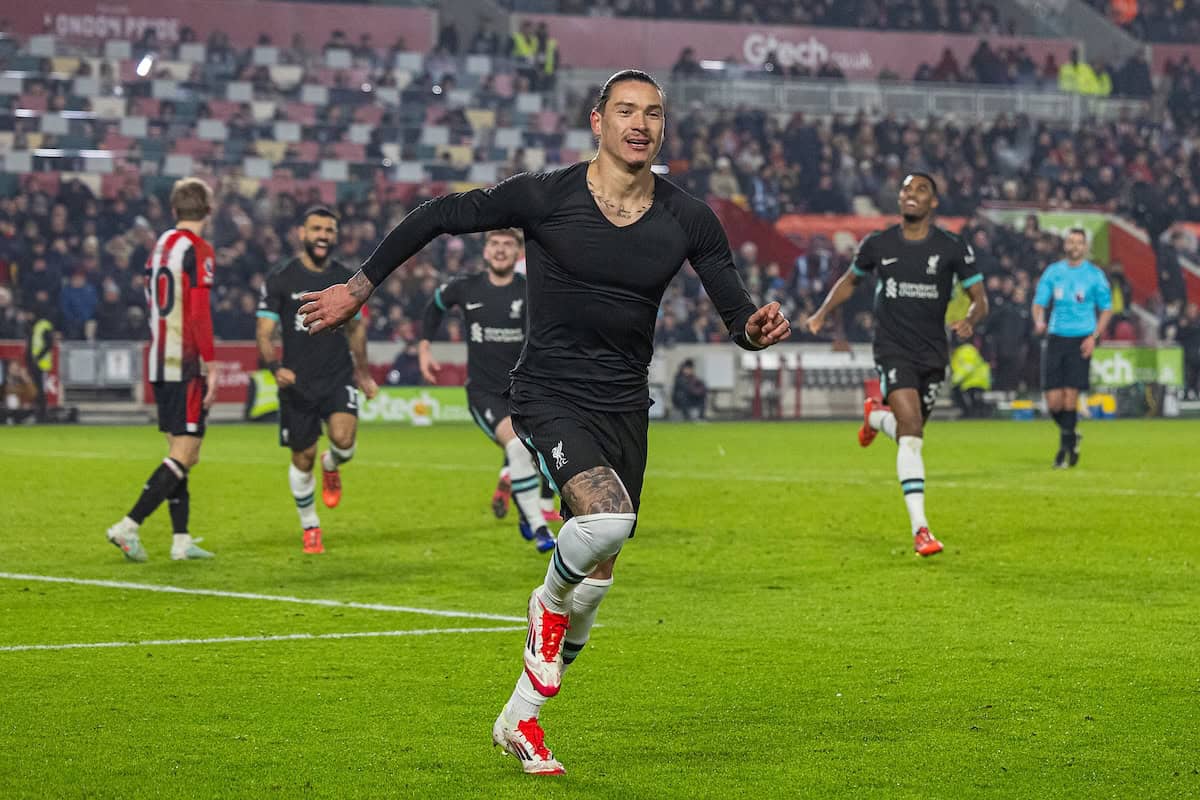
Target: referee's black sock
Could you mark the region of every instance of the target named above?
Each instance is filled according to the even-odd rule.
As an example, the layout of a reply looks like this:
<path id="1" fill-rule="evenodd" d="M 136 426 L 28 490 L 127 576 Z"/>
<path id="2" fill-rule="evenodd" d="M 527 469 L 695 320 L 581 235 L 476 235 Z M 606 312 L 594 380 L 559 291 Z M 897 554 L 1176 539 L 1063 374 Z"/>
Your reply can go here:
<path id="1" fill-rule="evenodd" d="M 1076 439 L 1076 427 L 1078 415 L 1078 411 L 1072 410 L 1060 412 L 1062 420 L 1060 438 L 1060 446 L 1063 451 L 1070 452 L 1074 450 Z"/>
<path id="2" fill-rule="evenodd" d="M 127 516 L 140 526 L 148 516 L 166 499 L 174 494 L 178 486 L 186 477 L 187 470 L 180 462 L 167 457 L 151 475 L 144 486 L 142 494 Z"/>
<path id="3" fill-rule="evenodd" d="M 1053 419 L 1058 427 L 1062 429 L 1064 424 L 1063 417 L 1064 412 L 1061 410 L 1054 410 L 1050 412 Z"/>

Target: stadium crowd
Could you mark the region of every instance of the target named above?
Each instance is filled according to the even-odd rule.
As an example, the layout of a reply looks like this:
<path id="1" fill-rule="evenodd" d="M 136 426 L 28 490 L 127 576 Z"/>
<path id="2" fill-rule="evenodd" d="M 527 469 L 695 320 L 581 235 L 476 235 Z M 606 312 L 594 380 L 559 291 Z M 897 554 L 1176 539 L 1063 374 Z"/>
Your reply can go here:
<path id="1" fill-rule="evenodd" d="M 1200 40 L 1200 6 L 1187 0 L 1087 0 L 1088 3 L 1139 39 L 1152 42 L 1194 43 Z"/>
<path id="2" fill-rule="evenodd" d="M 65 182 L 57 197 L 35 191 L 0 200 L 0 338 L 23 338 L 36 316 L 49 316 L 64 337 L 72 339 L 146 339 L 143 265 L 158 232 L 170 226 L 159 197 L 125 194 L 111 201 L 99 201 L 79 182 Z M 996 389 L 1036 386 L 1036 359 L 1029 308 L 1038 275 L 1044 266 L 1061 256 L 1061 241 L 1052 233 L 1042 231 L 1031 214 L 1022 230 L 1012 230 L 976 213 L 961 231 L 975 249 L 994 310 L 980 333 L 983 354 L 994 362 Z M 210 235 L 217 254 L 213 325 L 218 340 L 253 340 L 255 304 L 268 269 L 294 250 L 295 221 L 307 200 L 288 195 L 244 197 L 227 178 L 222 184 Z M 482 241 L 477 235 L 440 238 L 386 281 L 370 300 L 369 338 L 374 341 L 415 342 L 423 309 L 440 282 L 481 268 Z M 754 241 L 735 242 L 735 259 L 757 303 L 779 300 L 796 324 L 798 338 L 812 340 L 803 325 L 832 283 L 849 265 L 853 247 L 838 249 L 831 240 L 818 236 L 807 242 L 806 254 L 792 264 L 762 263 Z M 725 341 L 726 335 L 694 272 L 686 267 L 665 294 L 657 335 L 659 344 Z M 372 192 L 361 200 L 346 200 L 335 206 L 343 222 L 335 257 L 353 266 L 368 256 L 384 229 L 403 215 L 408 206 L 398 201 L 383 201 Z M 1165 320 L 1161 334 L 1195 347 L 1195 308 L 1184 309 L 1177 259 L 1173 272 L 1162 279 L 1168 297 L 1157 307 Z M 841 315 L 818 339 L 871 340 L 871 285 L 867 281 Z M 1107 265 L 1117 313 L 1108 335 L 1132 342 L 1144 332 L 1127 308 L 1131 294 L 1120 264 Z M 1178 233 L 1164 246 L 1194 258 L 1195 239 Z M 465 332 L 453 316 L 442 333 L 450 341 L 461 341 Z"/>
<path id="3" fill-rule="evenodd" d="M 816 2 L 799 3 L 782 0 L 600 0 L 593 2 L 582 0 L 558 0 L 545 3 L 509 2 L 509 6 L 575 15 L 670 18 L 711 21 L 730 21 L 761 24 L 805 25 L 914 31 L 934 31 L 954 33 L 1007 34 L 994 3 L 977 0 L 820 0 Z"/>
<path id="4" fill-rule="evenodd" d="M 1098 207 L 1129 215 L 1159 239 L 1175 219 L 1200 220 L 1200 150 L 1188 144 L 1198 129 L 1197 74 L 1185 61 L 1170 76 L 1171 122 L 1089 122 L 1081 129 L 1004 115 L 987 125 L 961 124 L 950 118 L 922 121 L 866 115 L 834 118 L 782 117 L 759 110 L 715 111 L 693 107 L 675 110 L 662 159 L 673 177 L 694 194 L 739 202 L 767 221 L 788 213 L 892 213 L 902 176 L 913 169 L 933 172 L 942 184 L 941 214 L 973 218 L 966 232 L 980 254 L 998 318 L 1009 319 L 1005 306 L 1026 311 L 1036 275 L 1058 250 L 1042 231 L 1007 232 L 975 213 L 984 202 L 1025 202 L 1048 208 Z M 114 197 L 100 198 L 83 182 L 67 180 L 51 191 L 33 181 L 0 199 L 0 338 L 23 337 L 35 314 L 54 317 L 57 329 L 68 338 L 124 339 L 145 338 L 142 266 L 158 232 L 171 226 L 162 201 L 170 181 L 129 180 Z M 293 225 L 300 210 L 323 199 L 315 187 L 287 191 L 263 185 L 247 196 L 240 184 L 240 146 L 268 136 L 273 119 L 256 119 L 244 105 L 231 110 L 228 139 L 197 155 L 197 171 L 218 186 L 219 209 L 211 230 L 219 276 L 213 311 L 216 335 L 225 340 L 252 340 L 256 297 L 268 268 L 293 250 Z M 405 123 L 442 122 L 475 162 L 507 157 L 496 178 L 530 167 L 523 147 L 500 151 L 444 98 L 463 75 L 456 31 L 443 29 L 439 44 L 401 90 L 404 119 L 382 109 L 351 173 L 353 188 L 333 204 L 343 220 L 337 256 L 352 265 L 363 259 L 385 231 L 435 187 L 412 185 L 394 192 L 384 166 L 390 141 L 399 138 L 405 158 L 422 155 Z M 354 44 L 336 30 L 319 49 L 297 40 L 280 50 L 280 61 L 322 73 L 338 95 L 306 126 L 317 142 L 311 155 L 289 145 L 278 165 L 298 177 L 313 173 L 319 160 L 346 145 L 359 109 L 371 107 L 370 95 L 348 81 L 344 72 L 321 67 L 323 51 L 350 50 L 358 74 L 378 87 L 396 79 L 388 66 L 405 50 L 402 40 L 380 50 L 365 36 Z M 471 236 L 441 239 L 388 281 L 372 299 L 369 334 L 372 340 L 413 341 L 421 310 L 443 279 L 480 267 L 480 240 Z M 256 99 L 294 97 L 295 89 L 277 85 L 271 72 L 217 33 L 207 39 L 206 62 L 191 79 L 197 100 L 188 114 L 167 101 L 159 105 L 146 142 L 131 142 L 122 167 L 152 176 L 158 166 L 142 148 L 154 140 L 195 141 L 196 127 L 208 110 L 206 96 L 225 79 L 241 78 L 255 85 Z M 848 253 L 819 238 L 805 243 L 808 253 L 796 264 L 759 264 L 753 242 L 734 242 L 740 267 L 758 301 L 779 299 L 800 324 L 848 262 Z M 685 271 L 667 293 L 659 333 L 662 343 L 722 340 L 723 332 L 693 273 Z M 529 121 L 521 142 L 542 148 L 547 163 L 571 160 L 577 155 L 562 146 L 567 129 L 583 127 L 592 98 L 576 97 L 548 130 Z M 538 88 L 526 73 L 535 61 L 520 65 L 508 92 L 493 91 L 494 76 L 483 76 L 471 90 L 471 105 L 496 113 L 496 126 L 516 122 L 515 96 Z M 26 92 L 52 110 L 75 105 L 67 80 L 48 76 L 26 82 Z M 871 335 L 866 290 L 828 335 L 864 342 Z M 984 350 L 989 355 L 1018 352 L 1013 336 L 1029 344 L 1029 331 L 1012 320 L 989 324 Z M 465 180 L 469 169 L 427 149 L 425 168 L 435 181 Z M 1164 331 L 1179 332 L 1170 320 L 1187 320 L 1170 279 L 1164 290 Z M 487 27 L 466 48 L 502 58 L 506 45 Z M 115 122 L 85 121 L 85 139 L 110 140 Z M 35 131 L 30 120 L 10 118 L 15 150 Z M 102 69 L 99 77 L 117 95 L 122 82 Z M 160 49 L 150 34 L 137 44 L 139 53 Z M 445 335 L 461 339 L 462 327 L 451 319 Z M 42 148 L 60 144 L 53 134 L 39 134 Z M 1170 240 L 1171 248 L 1194 251 L 1194 242 Z"/>

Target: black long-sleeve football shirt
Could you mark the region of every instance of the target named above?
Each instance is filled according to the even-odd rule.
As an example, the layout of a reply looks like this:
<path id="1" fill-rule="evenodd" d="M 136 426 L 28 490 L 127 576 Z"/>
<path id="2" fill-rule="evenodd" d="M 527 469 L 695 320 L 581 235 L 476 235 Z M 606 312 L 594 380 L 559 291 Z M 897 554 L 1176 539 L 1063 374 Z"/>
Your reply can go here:
<path id="1" fill-rule="evenodd" d="M 570 167 L 545 173 L 517 175 L 489 189 L 447 195 L 421 204 L 390 232 L 363 265 L 364 273 L 375 286 L 437 236 L 513 227 L 523 229 L 526 238 L 529 332 L 520 361 L 512 372 L 511 399 L 514 411 L 525 401 L 558 398 L 583 407 L 605 411 L 627 411 L 649 408 L 648 375 L 657 312 L 667 285 L 686 260 L 691 263 L 736 343 L 747 349 L 755 349 L 745 337 L 745 324 L 755 309 L 734 263 L 725 233 L 711 208 L 656 174 L 654 203 L 638 221 L 621 228 L 605 218 L 588 189 L 585 162 Z"/>

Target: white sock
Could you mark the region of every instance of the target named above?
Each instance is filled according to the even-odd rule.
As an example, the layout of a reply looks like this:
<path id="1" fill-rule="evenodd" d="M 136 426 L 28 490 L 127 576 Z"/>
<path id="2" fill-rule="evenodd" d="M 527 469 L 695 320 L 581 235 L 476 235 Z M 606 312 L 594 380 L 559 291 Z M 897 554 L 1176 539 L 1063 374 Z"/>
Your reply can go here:
<path id="1" fill-rule="evenodd" d="M 174 533 L 171 550 L 174 552 L 181 552 L 187 549 L 192 544 L 192 539 L 189 533 Z"/>
<path id="2" fill-rule="evenodd" d="M 578 656 L 590 637 L 590 631 L 594 623 L 600 605 L 613 583 L 613 579 L 596 579 L 588 577 L 575 589 L 570 616 L 570 627 L 564 639 L 563 653 L 564 657 L 564 671 Z"/>
<path id="3" fill-rule="evenodd" d="M 319 527 L 319 519 L 315 509 L 315 479 L 313 473 L 302 471 L 293 464 L 290 464 L 288 473 L 289 483 L 298 511 L 302 527 L 306 529 Z"/>
<path id="4" fill-rule="evenodd" d="M 896 420 L 893 412 L 882 410 L 875 410 L 870 412 L 868 419 L 868 424 L 874 429 L 882 432 L 890 438 L 896 440 L 897 436 L 896 429 Z"/>
<path id="5" fill-rule="evenodd" d="M 325 471 L 334 471 L 342 464 L 347 462 L 353 458 L 355 451 L 355 446 L 352 444 L 348 449 L 341 449 L 331 443 L 329 449 L 322 454 L 322 466 Z"/>
<path id="6" fill-rule="evenodd" d="M 924 507 L 925 473 L 922 455 L 923 439 L 915 436 L 903 436 L 898 439 L 897 472 L 909 514 L 913 534 L 923 527 L 928 527 Z"/>
<path id="7" fill-rule="evenodd" d="M 505 717 L 511 722 L 518 722 L 526 719 L 538 717 L 541 709 L 548 698 L 540 694 L 534 687 L 527 674 L 523 670 L 510 698 L 504 709 Z"/>
<path id="8" fill-rule="evenodd" d="M 546 609 L 559 614 L 569 614 L 572 607 L 572 598 L 577 586 L 601 563 L 617 555 L 636 524 L 636 513 L 609 513 L 573 517 L 565 523 L 558 535 L 556 547 L 550 560 L 543 585 L 538 590 L 538 595 Z"/>
<path id="9" fill-rule="evenodd" d="M 540 478 L 529 451 L 519 439 L 514 438 L 504 447 L 508 457 L 513 499 L 522 515 L 534 531 L 546 527 L 540 506 Z"/>

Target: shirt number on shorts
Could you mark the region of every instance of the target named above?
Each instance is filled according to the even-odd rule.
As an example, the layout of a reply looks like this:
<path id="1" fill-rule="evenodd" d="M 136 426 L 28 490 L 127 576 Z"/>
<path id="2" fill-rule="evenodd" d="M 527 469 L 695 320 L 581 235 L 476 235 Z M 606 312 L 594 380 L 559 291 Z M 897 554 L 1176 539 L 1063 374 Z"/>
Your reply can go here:
<path id="1" fill-rule="evenodd" d="M 939 392 L 940 392 L 941 382 L 934 382 L 929 384 L 924 400 L 925 405 L 927 408 L 931 408 L 935 405 Z"/>
<path id="2" fill-rule="evenodd" d="M 357 388 L 348 384 L 345 388 L 348 393 L 348 408 L 354 410 L 358 410 L 357 397 Z"/>

